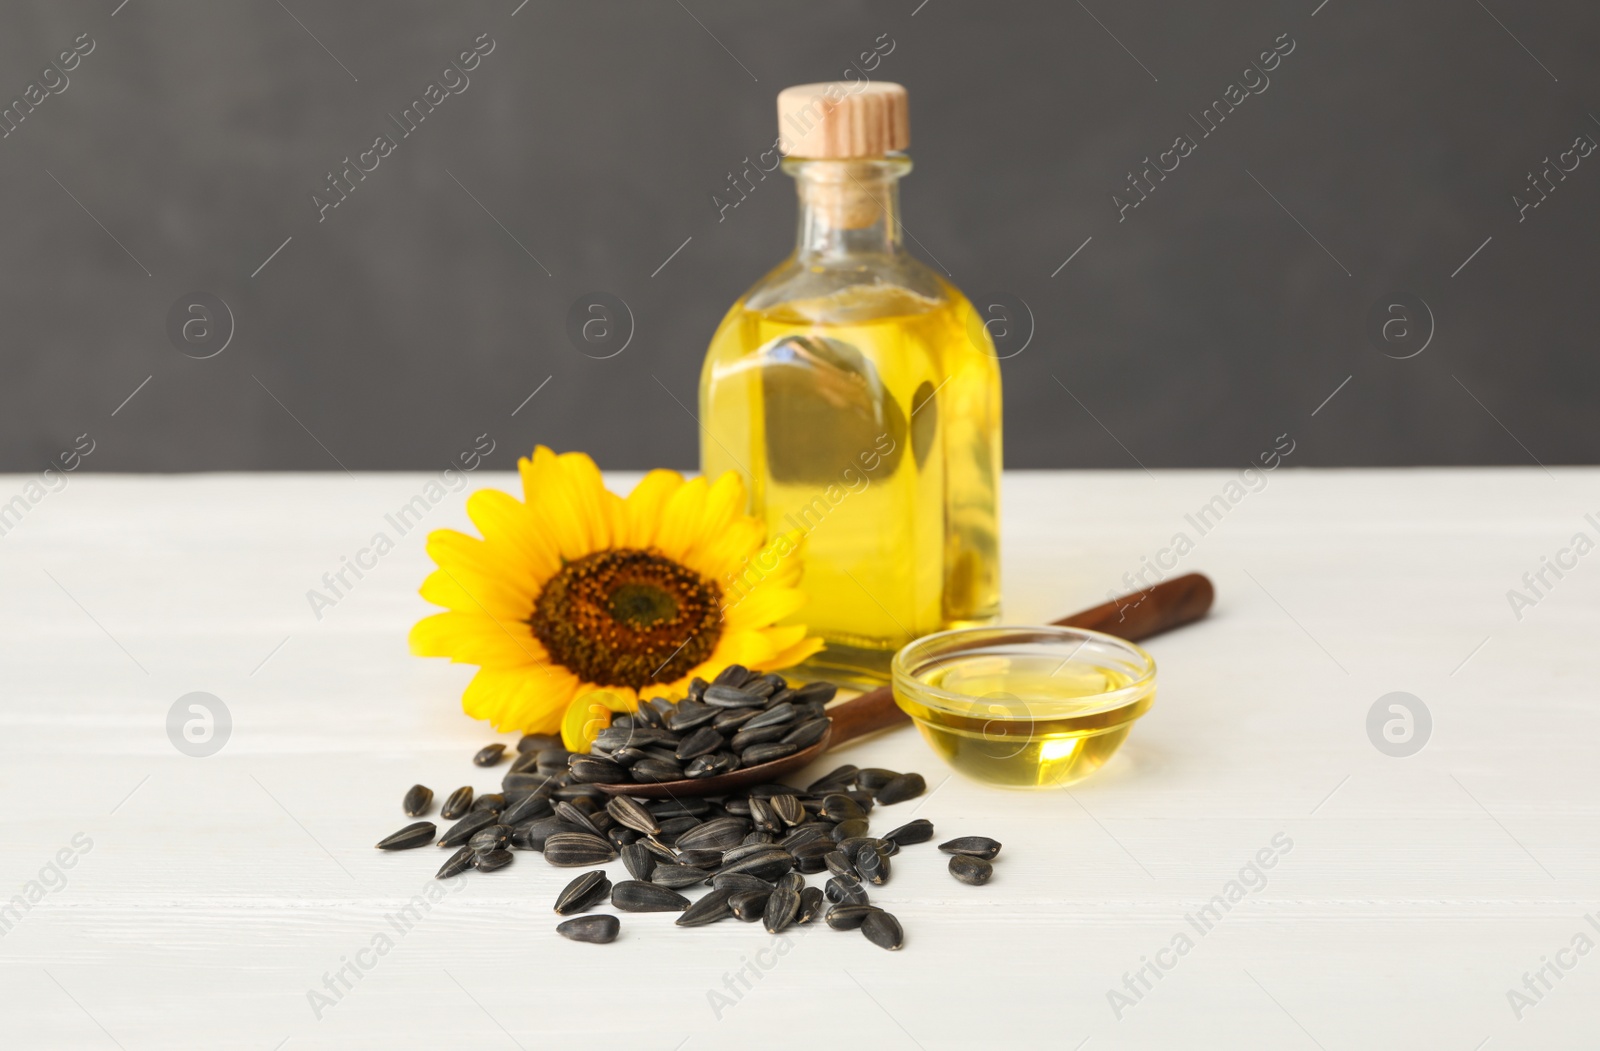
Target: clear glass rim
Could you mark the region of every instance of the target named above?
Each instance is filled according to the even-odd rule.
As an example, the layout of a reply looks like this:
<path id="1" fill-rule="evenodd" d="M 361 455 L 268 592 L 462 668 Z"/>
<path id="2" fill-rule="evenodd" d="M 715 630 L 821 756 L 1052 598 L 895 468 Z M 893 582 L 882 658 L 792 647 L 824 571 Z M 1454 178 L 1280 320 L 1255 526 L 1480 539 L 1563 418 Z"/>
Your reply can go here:
<path id="1" fill-rule="evenodd" d="M 1134 680 L 1122 688 L 1096 695 L 1092 709 L 1081 707 L 1088 698 L 1079 698 L 1074 703 L 1074 714 L 1087 716 L 1115 709 L 1131 703 L 1150 691 L 1156 679 L 1156 664 L 1153 657 L 1141 647 L 1117 636 L 1093 630 L 1052 625 L 990 625 L 946 630 L 918 638 L 900 649 L 891 662 L 892 686 L 928 705 L 957 713 L 981 698 L 932 686 L 916 676 L 914 669 L 920 671 L 941 658 L 982 651 L 986 646 L 1012 639 L 1017 642 L 1062 644 L 1076 642 L 1075 653 L 1092 641 L 1126 657 L 1140 671 Z"/>

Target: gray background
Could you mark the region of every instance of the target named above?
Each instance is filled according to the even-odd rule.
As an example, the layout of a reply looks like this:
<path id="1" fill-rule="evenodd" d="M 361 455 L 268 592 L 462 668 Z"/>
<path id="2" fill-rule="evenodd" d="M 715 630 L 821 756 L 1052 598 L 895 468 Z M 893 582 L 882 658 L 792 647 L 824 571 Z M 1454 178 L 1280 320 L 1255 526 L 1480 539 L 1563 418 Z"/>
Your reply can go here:
<path id="1" fill-rule="evenodd" d="M 437 469 L 489 433 L 500 468 L 537 442 L 589 451 L 608 469 L 695 464 L 695 386 L 706 342 L 727 305 L 792 247 L 793 184 L 775 172 L 721 221 L 712 200 L 732 169 L 773 141 L 775 92 L 792 83 L 839 77 L 885 33 L 896 46 L 873 75 L 909 86 L 916 170 L 903 185 L 910 249 L 945 268 L 970 295 L 1004 290 L 1032 306 L 1036 334 L 1024 352 L 1004 362 L 1008 467 L 1240 466 L 1290 433 L 1298 465 L 1547 464 L 1597 460 L 1594 273 L 1600 153 L 1583 162 L 1522 222 L 1512 201 L 1533 169 L 1584 133 L 1600 137 L 1594 66 L 1600 11 L 1578 0 L 1454 0 L 1179 3 L 733 2 L 320 2 L 309 0 L 148 0 L 10 3 L 0 13 L 0 97 L 12 99 L 81 32 L 97 42 L 70 80 L 0 144 L 0 316 L 0 470 L 37 471 L 85 432 L 97 442 L 87 470 Z M 483 32 L 497 47 L 451 97 L 320 223 L 310 195 Z M 1284 32 L 1297 44 L 1270 80 L 1120 223 L 1113 203 L 1131 167 L 1195 128 L 1192 119 Z M 635 335 L 623 354 L 595 361 L 568 340 L 565 317 L 575 296 L 600 289 L 624 298 L 635 316 Z M 178 353 L 165 333 L 169 306 L 197 289 L 223 298 L 237 321 L 227 350 L 203 361 Z M 1366 334 L 1368 309 L 1405 291 L 1429 303 L 1436 331 L 1422 354 L 1396 361 Z"/>

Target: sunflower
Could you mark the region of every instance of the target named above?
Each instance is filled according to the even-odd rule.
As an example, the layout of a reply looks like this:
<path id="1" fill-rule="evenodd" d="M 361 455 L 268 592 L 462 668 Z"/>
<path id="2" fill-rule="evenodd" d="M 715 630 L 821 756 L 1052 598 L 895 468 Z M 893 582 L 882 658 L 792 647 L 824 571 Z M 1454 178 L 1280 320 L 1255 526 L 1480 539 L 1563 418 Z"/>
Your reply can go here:
<path id="1" fill-rule="evenodd" d="M 681 698 L 694 676 L 710 679 L 731 663 L 771 670 L 788 667 L 823 648 L 821 639 L 807 637 L 804 625 L 775 626 L 802 606 L 800 534 L 781 534 L 768 543 L 764 523 L 743 513 L 746 491 L 732 471 L 712 482 L 661 469 L 648 473 L 625 499 L 607 490 L 595 462 L 581 452 L 558 455 L 541 445 L 518 463 L 524 499 L 491 489 L 473 493 L 466 508 L 482 539 L 449 529 L 431 532 L 426 550 L 438 567 L 421 586 L 421 597 L 448 610 L 418 621 L 409 635 L 411 652 L 479 666 L 462 699 L 465 712 L 502 730 L 555 733 L 567 723 L 569 748 L 589 709 L 632 710 L 642 697 Z"/>

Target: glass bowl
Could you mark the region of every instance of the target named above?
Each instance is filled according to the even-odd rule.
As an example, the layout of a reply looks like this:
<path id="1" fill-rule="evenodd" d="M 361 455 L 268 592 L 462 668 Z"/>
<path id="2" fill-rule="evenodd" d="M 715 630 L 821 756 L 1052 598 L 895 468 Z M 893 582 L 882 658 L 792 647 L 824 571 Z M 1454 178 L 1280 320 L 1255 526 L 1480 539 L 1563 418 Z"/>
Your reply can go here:
<path id="1" fill-rule="evenodd" d="M 1154 703 L 1157 667 L 1148 652 L 1124 640 L 1098 632 L 1067 627 L 995 626 L 951 630 L 919 638 L 899 651 L 892 661 L 892 688 L 897 705 L 910 716 L 928 743 L 958 772 L 985 783 L 1014 788 L 1047 788 L 1071 784 L 1095 772 L 1116 753 L 1133 725 Z"/>

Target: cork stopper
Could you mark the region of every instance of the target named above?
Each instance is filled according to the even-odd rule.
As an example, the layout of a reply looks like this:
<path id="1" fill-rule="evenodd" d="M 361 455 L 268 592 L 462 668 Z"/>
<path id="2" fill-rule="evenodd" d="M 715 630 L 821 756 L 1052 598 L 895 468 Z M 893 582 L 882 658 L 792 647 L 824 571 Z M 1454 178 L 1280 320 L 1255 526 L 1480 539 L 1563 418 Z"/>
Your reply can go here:
<path id="1" fill-rule="evenodd" d="M 785 89 L 777 96 L 780 139 L 785 155 L 805 159 L 844 159 L 878 157 L 910 146 L 907 89 L 896 83 L 860 81 L 838 81 L 800 85 Z"/>

